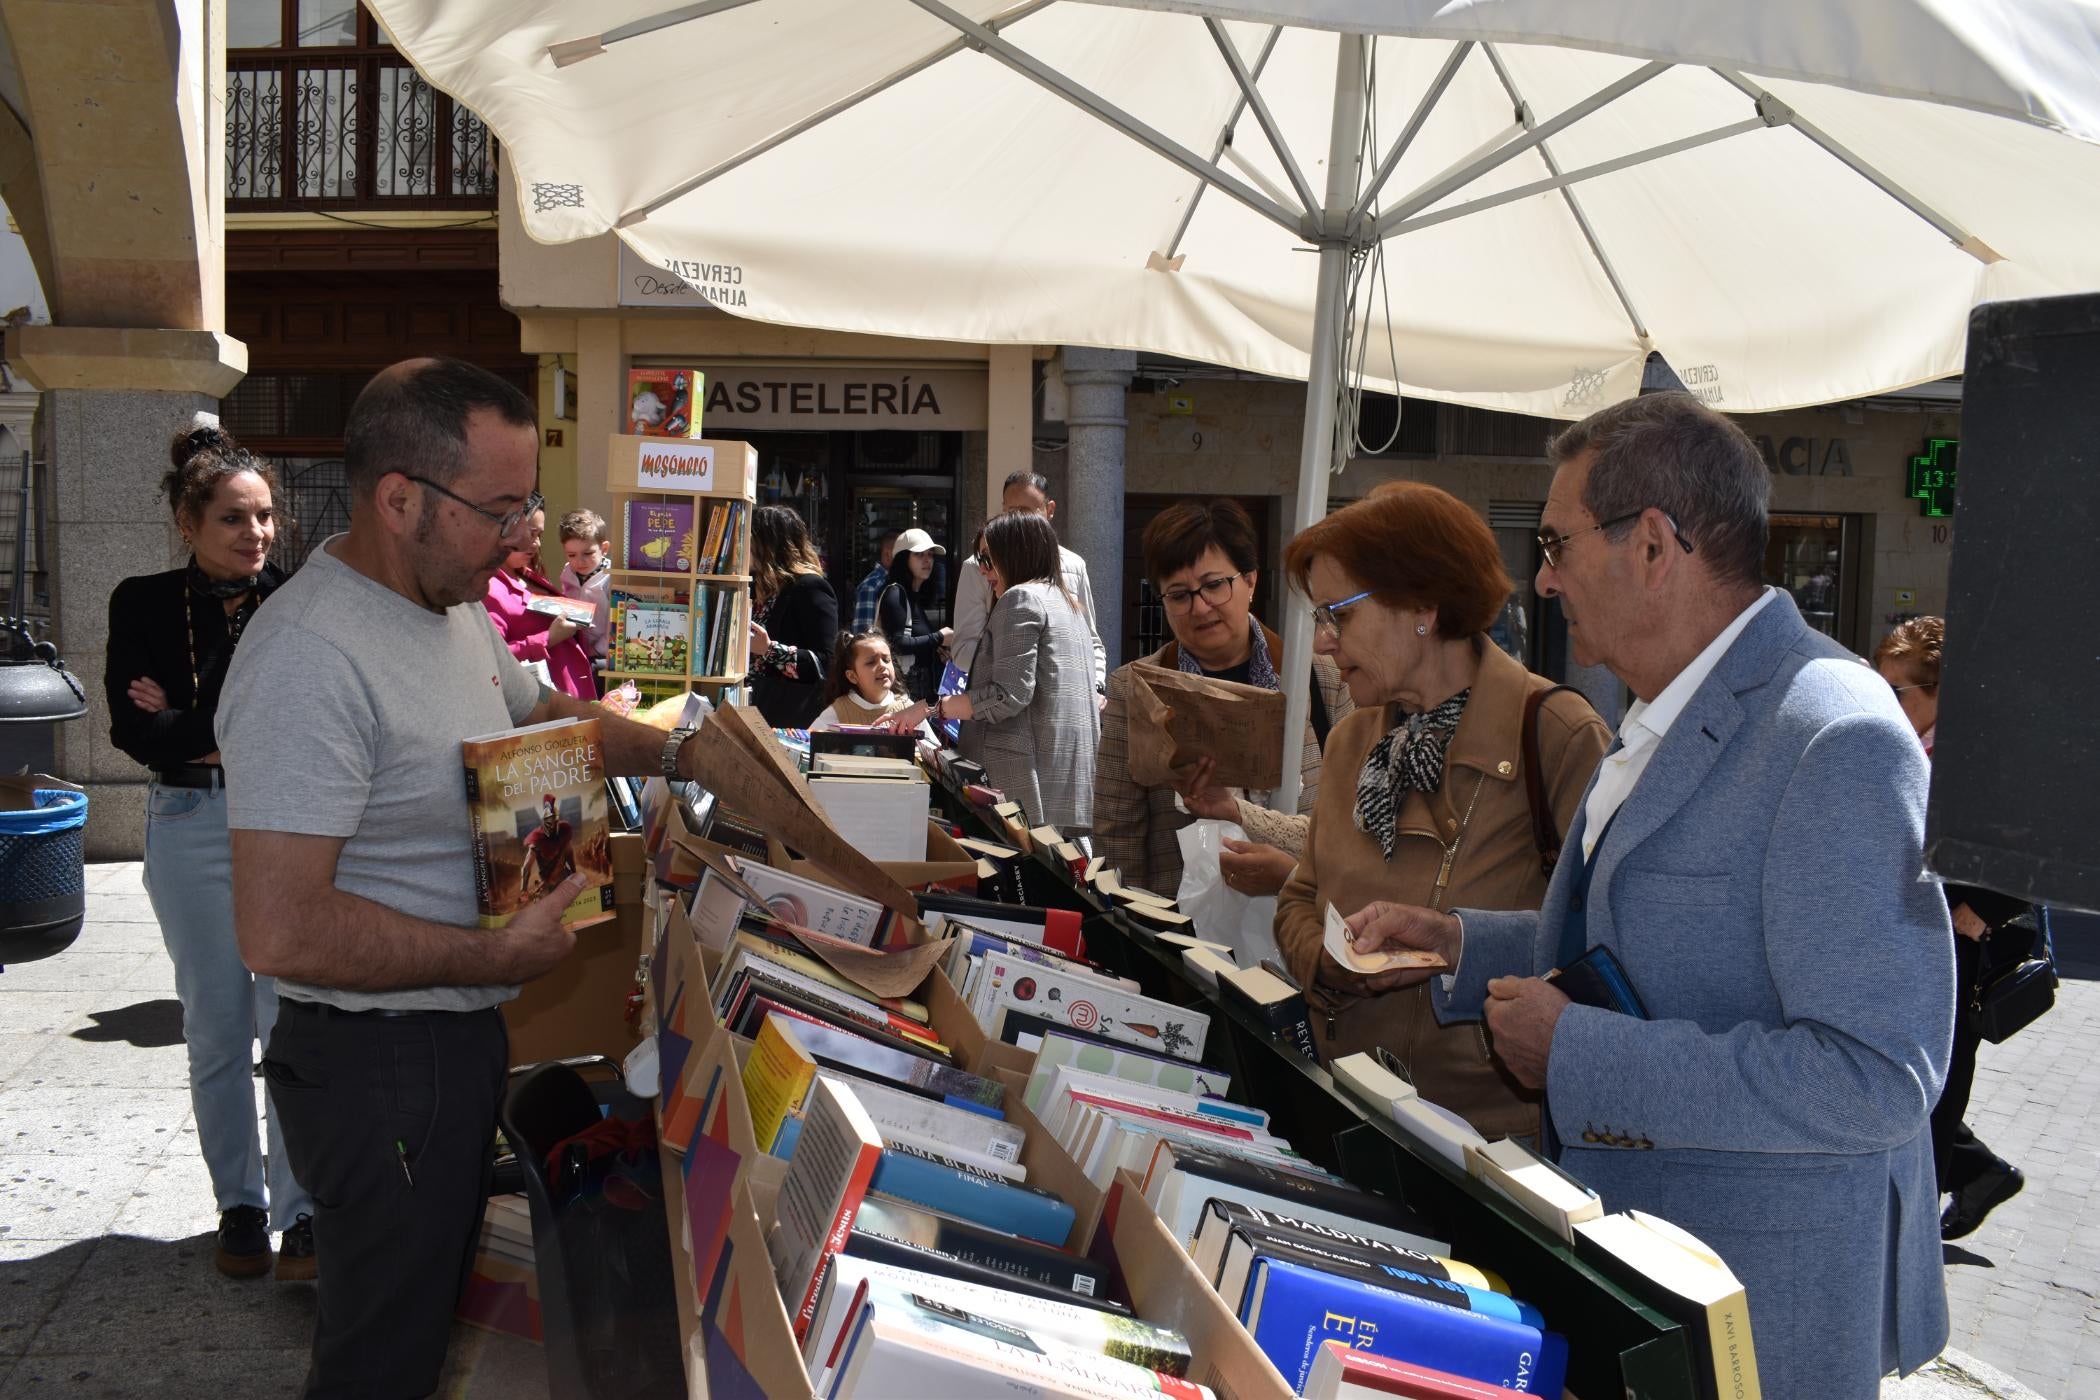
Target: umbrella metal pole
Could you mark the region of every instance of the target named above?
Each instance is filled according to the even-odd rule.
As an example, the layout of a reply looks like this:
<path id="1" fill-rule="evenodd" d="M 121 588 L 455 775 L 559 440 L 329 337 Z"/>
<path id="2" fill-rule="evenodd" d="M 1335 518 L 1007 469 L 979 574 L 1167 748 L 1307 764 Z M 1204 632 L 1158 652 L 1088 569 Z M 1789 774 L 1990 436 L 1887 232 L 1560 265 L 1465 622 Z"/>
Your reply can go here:
<path id="1" fill-rule="evenodd" d="M 1299 482 L 1291 525 L 1293 534 L 1324 518 L 1333 463 L 1337 398 L 1342 370 L 1339 350 L 1348 281 L 1350 244 L 1344 230 L 1357 193 L 1364 106 L 1365 39 L 1359 34 L 1340 35 L 1324 209 L 1318 217 L 1322 228 Z M 1282 781 L 1274 803 L 1279 811 L 1296 812 L 1301 786 L 1302 737 L 1308 722 L 1313 635 L 1308 606 L 1290 600 L 1283 612 L 1285 718 Z"/>

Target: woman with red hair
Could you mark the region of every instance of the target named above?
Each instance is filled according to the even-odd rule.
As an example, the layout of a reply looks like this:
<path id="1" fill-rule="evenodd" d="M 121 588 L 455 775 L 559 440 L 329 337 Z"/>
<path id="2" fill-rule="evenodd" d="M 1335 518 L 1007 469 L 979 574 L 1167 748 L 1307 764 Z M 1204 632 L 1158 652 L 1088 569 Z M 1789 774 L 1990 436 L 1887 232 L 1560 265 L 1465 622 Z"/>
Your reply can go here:
<path id="1" fill-rule="evenodd" d="M 1424 985 L 1394 989 L 1391 974 L 1366 976 L 1342 967 L 1321 949 L 1327 907 L 1347 917 L 1378 899 L 1434 908 L 1536 909 L 1550 868 L 1537 825 L 1565 834 L 1611 734 L 1582 697 L 1528 672 L 1485 637 L 1513 588 L 1493 535 L 1479 515 L 1449 493 L 1425 484 L 1396 481 L 1296 535 L 1285 553 L 1285 572 L 1314 605 L 1314 652 L 1333 661 L 1357 709 L 1328 736 L 1324 780 L 1297 867 L 1278 898 L 1276 941 L 1312 1005 L 1315 1038 L 1325 1059 L 1383 1046 L 1406 1065 L 1421 1095 L 1464 1116 L 1485 1136 L 1537 1136 L 1539 1099 L 1497 1065 L 1479 1024 L 1439 1024 Z"/>

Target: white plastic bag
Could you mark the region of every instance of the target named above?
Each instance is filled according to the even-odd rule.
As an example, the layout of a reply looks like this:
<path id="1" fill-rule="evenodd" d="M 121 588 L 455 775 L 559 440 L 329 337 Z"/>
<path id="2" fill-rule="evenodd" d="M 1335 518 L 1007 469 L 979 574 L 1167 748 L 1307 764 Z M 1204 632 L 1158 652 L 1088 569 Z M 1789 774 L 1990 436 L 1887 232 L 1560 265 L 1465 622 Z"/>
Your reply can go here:
<path id="1" fill-rule="evenodd" d="M 1277 902 L 1275 896 L 1247 896 L 1226 885 L 1219 863 L 1225 837 L 1241 841 L 1249 839 L 1236 823 L 1201 818 L 1178 830 L 1177 837 L 1183 858 L 1183 872 L 1177 898 L 1180 911 L 1192 918 L 1195 936 L 1232 946 L 1236 963 L 1244 968 L 1257 966 L 1262 958 L 1278 956 L 1273 931 Z"/>

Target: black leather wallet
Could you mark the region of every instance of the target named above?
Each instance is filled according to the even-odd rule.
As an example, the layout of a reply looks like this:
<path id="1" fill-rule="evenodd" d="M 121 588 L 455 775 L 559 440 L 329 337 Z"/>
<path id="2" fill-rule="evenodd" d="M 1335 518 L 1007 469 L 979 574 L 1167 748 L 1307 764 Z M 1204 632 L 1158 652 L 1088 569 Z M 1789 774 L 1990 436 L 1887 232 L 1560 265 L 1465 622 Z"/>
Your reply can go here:
<path id="1" fill-rule="evenodd" d="M 1591 947 L 1567 966 L 1548 974 L 1547 979 L 1574 1002 L 1649 1020 L 1645 1008 L 1619 961 L 1606 945 L 1598 944 Z"/>

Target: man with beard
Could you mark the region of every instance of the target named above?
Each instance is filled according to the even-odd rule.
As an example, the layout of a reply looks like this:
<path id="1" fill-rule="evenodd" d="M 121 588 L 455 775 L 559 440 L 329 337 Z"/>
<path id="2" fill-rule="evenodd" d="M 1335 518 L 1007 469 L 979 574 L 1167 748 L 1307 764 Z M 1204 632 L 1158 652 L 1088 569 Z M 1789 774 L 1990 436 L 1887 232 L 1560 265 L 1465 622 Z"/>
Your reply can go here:
<path id="1" fill-rule="evenodd" d="M 217 727 L 228 777 L 235 917 L 243 961 L 277 980 L 282 1006 L 264 1060 L 292 1165 L 316 1197 L 316 1253 L 324 1257 L 307 1397 L 427 1395 L 435 1389 L 488 1188 L 495 1117 L 508 1073 L 507 1037 L 496 1007 L 568 954 L 575 943 L 559 916 L 583 885 L 574 869 L 498 930 L 477 927 L 470 812 L 460 774 L 462 740 L 509 727 L 589 714 L 598 718 L 607 772 L 722 779 L 696 770 L 687 730 L 666 735 L 539 686 L 512 657 L 480 605 L 491 576 L 526 536 L 541 499 L 536 489 L 538 433 L 532 405 L 514 386 L 462 361 L 419 359 L 384 370 L 359 396 L 348 421 L 344 456 L 351 528 L 325 542 L 255 616 L 225 683 Z"/>

